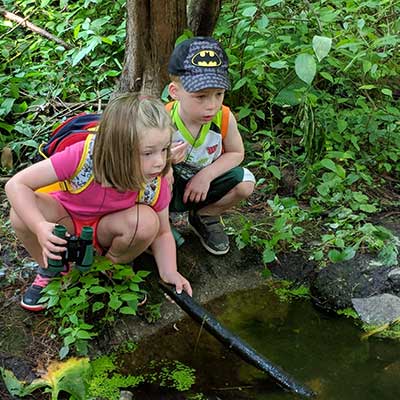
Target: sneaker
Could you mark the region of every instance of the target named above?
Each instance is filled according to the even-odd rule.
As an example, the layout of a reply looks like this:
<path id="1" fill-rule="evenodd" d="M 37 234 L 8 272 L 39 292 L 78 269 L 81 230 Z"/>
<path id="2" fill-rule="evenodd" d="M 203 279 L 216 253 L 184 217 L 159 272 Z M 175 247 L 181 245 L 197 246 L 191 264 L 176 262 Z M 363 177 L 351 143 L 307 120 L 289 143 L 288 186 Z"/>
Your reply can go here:
<path id="1" fill-rule="evenodd" d="M 214 216 L 202 216 L 191 212 L 189 215 L 189 224 L 194 233 L 199 237 L 202 244 L 206 250 L 215 255 L 225 255 L 229 250 L 229 240 L 220 221 L 220 217 Z"/>
<path id="2" fill-rule="evenodd" d="M 49 283 L 52 278 L 42 275 L 38 273 L 34 281 L 24 294 L 20 304 L 21 304 L 21 307 L 27 310 L 37 312 L 42 311 L 47 308 L 45 303 L 38 303 L 42 295 L 42 291 Z"/>

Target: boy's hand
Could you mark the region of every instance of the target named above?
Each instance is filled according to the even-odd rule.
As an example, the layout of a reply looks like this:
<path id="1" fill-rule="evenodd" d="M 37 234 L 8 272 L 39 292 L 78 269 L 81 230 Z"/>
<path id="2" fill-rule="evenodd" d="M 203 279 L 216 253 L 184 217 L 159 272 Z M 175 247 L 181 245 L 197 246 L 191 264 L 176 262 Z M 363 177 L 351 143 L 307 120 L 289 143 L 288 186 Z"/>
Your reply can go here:
<path id="1" fill-rule="evenodd" d="M 186 186 L 185 191 L 183 197 L 183 202 L 185 203 L 189 201 L 197 203 L 206 199 L 210 186 L 211 179 L 207 175 L 204 171 L 206 170 L 201 170 L 195 175 L 190 179 Z"/>
<path id="2" fill-rule="evenodd" d="M 192 296 L 192 289 L 190 284 L 188 280 L 181 275 L 178 271 L 173 271 L 161 276 L 161 279 L 166 283 L 172 284 L 176 286 L 176 291 L 179 295 L 182 291 L 182 290 L 186 291 L 189 296 Z"/>
<path id="3" fill-rule="evenodd" d="M 171 144 L 171 160 L 173 164 L 177 164 L 185 160 L 189 143 L 187 142 L 182 141 L 178 141 Z"/>

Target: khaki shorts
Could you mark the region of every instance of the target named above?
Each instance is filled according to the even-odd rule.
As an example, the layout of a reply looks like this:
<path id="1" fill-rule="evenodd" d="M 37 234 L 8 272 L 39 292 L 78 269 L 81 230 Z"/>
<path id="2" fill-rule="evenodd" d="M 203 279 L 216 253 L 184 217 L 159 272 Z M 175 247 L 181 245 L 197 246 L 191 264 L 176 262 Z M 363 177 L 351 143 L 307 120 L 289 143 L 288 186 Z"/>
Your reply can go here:
<path id="1" fill-rule="evenodd" d="M 173 212 L 181 212 L 201 209 L 207 205 L 215 203 L 227 194 L 231 190 L 240 183 L 244 181 L 255 181 L 253 174 L 248 169 L 241 167 L 235 167 L 212 181 L 206 198 L 205 200 L 197 203 L 188 201 L 187 203 L 183 203 L 183 196 L 188 180 L 185 179 L 176 174 L 174 176 L 173 196 L 170 205 L 169 210 Z"/>

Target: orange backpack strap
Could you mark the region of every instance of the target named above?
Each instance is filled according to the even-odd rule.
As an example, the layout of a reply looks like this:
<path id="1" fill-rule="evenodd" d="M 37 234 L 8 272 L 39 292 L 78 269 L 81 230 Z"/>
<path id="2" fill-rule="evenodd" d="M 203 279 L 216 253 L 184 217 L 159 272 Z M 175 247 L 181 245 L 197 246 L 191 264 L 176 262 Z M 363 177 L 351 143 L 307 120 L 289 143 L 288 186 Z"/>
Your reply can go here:
<path id="1" fill-rule="evenodd" d="M 173 106 L 175 102 L 176 101 L 170 101 L 172 102 L 168 102 L 165 106 L 166 111 L 170 113 Z"/>
<path id="2" fill-rule="evenodd" d="M 222 105 L 222 113 L 221 128 L 221 133 L 222 139 L 224 139 L 228 131 L 229 121 L 230 113 L 230 109 L 228 106 Z"/>

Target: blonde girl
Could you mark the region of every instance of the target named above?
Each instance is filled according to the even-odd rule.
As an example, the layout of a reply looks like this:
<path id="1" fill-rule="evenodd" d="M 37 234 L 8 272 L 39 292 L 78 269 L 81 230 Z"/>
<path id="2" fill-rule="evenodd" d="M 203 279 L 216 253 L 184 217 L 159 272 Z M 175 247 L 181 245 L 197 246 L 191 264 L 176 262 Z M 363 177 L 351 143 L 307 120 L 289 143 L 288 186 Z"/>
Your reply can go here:
<path id="1" fill-rule="evenodd" d="M 46 273 L 48 258 L 61 260 L 59 253 L 66 250 L 66 241 L 54 235 L 53 230 L 56 224 L 63 224 L 70 234 L 79 235 L 82 226 L 92 226 L 94 230 L 94 243 L 96 248 L 114 263 L 129 263 L 150 247 L 155 258 L 161 279 L 176 286 L 177 293 L 183 290 L 192 295 L 191 285 L 177 270 L 175 242 L 169 226 L 168 207 L 171 196 L 168 183 L 164 175 L 168 172 L 171 140 L 171 125 L 170 118 L 161 101 L 149 97 L 141 98 L 134 94 L 127 94 L 110 101 L 101 118 L 97 134 L 88 136 L 87 140 L 76 143 L 44 160 L 32 165 L 18 173 L 6 183 L 6 193 L 12 208 L 10 216 L 12 226 L 25 248 L 39 265 L 39 271 L 34 281 L 22 298 L 21 306 L 32 311 L 40 311 L 46 307 L 39 302 L 42 289 L 48 284 L 52 274 Z M 40 193 L 35 190 L 59 181 L 65 181 L 68 190 L 49 193 Z"/>

